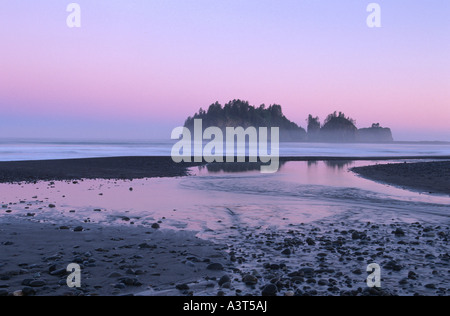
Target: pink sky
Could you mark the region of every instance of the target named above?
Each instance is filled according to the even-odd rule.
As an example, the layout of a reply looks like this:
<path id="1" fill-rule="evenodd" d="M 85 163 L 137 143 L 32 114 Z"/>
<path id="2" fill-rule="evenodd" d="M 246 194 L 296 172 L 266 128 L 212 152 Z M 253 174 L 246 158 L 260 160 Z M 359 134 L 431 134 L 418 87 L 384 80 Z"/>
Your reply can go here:
<path id="1" fill-rule="evenodd" d="M 359 128 L 378 122 L 393 129 L 396 140 L 409 139 L 450 140 L 450 30 L 449 1 L 410 1 L 404 4 L 381 1 L 383 28 L 371 29 L 366 26 L 366 2 L 353 0 L 340 5 L 333 1 L 218 1 L 115 1 L 79 1 L 82 8 L 82 29 L 69 29 L 65 24 L 66 14 L 64 2 L 46 0 L 30 4 L 25 1 L 5 0 L 0 5 L 0 107 L 3 123 L 0 130 L 5 137 L 39 136 L 39 124 L 29 129 L 21 123 L 35 119 L 43 121 L 42 136 L 65 135 L 61 127 L 47 128 L 54 120 L 67 121 L 72 128 L 77 128 L 77 122 L 92 122 L 99 129 L 91 128 L 90 136 L 94 138 L 106 135 L 144 138 L 154 136 L 169 137 L 171 129 L 183 123 L 186 117 L 216 101 L 224 103 L 237 98 L 247 100 L 253 105 L 278 103 L 282 105 L 286 116 L 303 127 L 308 113 L 324 117 L 335 110 L 342 111 L 357 120 Z M 123 127 L 119 136 L 108 130 L 108 120 L 139 128 L 127 130 Z M 145 126 L 158 126 L 158 130 L 142 128 Z M 152 135 L 135 135 L 144 131 Z"/>

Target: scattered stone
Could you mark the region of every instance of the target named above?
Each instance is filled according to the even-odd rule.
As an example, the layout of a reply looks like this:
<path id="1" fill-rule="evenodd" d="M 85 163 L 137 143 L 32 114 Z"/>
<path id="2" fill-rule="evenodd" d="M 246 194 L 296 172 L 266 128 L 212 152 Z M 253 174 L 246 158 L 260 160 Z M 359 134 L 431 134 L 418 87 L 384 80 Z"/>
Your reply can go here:
<path id="1" fill-rule="evenodd" d="M 278 289 L 276 285 L 272 284 L 269 284 L 265 286 L 262 291 L 262 296 L 276 296 L 278 291 Z"/>
<path id="2" fill-rule="evenodd" d="M 384 268 L 388 270 L 399 271 L 401 271 L 403 268 L 404 267 L 396 262 L 397 261 L 392 260 L 394 261 L 390 261 L 384 265 Z"/>
<path id="3" fill-rule="evenodd" d="M 408 273 L 408 279 L 415 280 L 417 280 L 418 276 L 415 272 L 411 271 Z"/>
<path id="4" fill-rule="evenodd" d="M 315 273 L 315 272 L 313 268 L 303 268 L 298 271 L 299 276 L 303 276 L 309 278 L 313 277 Z"/>
<path id="5" fill-rule="evenodd" d="M 51 272 L 50 271 L 50 275 L 55 276 L 63 276 L 69 273 L 67 271 L 66 269 L 58 269 L 56 270 L 55 270 Z"/>
<path id="6" fill-rule="evenodd" d="M 286 249 L 282 251 L 282 254 L 285 255 L 291 255 L 291 250 L 290 249 Z"/>
<path id="7" fill-rule="evenodd" d="M 404 285 L 408 284 L 408 278 L 404 278 L 400 280 L 399 283 L 400 285 Z"/>
<path id="8" fill-rule="evenodd" d="M 314 246 L 315 245 L 315 241 L 311 238 L 307 238 L 306 241 L 306 243 L 310 246 Z"/>
<path id="9" fill-rule="evenodd" d="M 138 247 L 141 249 L 155 249 L 158 247 L 155 245 L 150 245 L 146 243 L 141 243 L 143 244 L 139 244 Z"/>
<path id="10" fill-rule="evenodd" d="M 329 282 L 328 281 L 324 279 L 321 279 L 318 281 L 318 285 L 323 286 L 328 286 L 329 284 Z"/>
<path id="11" fill-rule="evenodd" d="M 223 265 L 219 263 L 212 263 L 207 266 L 207 270 L 220 271 L 224 269 Z"/>
<path id="12" fill-rule="evenodd" d="M 398 237 L 402 237 L 405 236 L 405 232 L 400 228 L 398 228 L 392 233 L 394 234 Z"/>
<path id="13" fill-rule="evenodd" d="M 36 294 L 36 291 L 32 288 L 27 286 L 22 289 L 22 292 L 25 297 L 26 296 L 32 296 Z"/>
<path id="14" fill-rule="evenodd" d="M 246 276 L 245 274 L 242 280 L 246 285 L 253 285 L 257 284 L 258 280 L 258 278 L 250 274 L 246 274 Z"/>
<path id="15" fill-rule="evenodd" d="M 186 291 L 190 289 L 190 287 L 186 284 L 178 284 L 177 286 L 176 284 L 176 289 L 177 289 L 181 291 Z"/>
<path id="16" fill-rule="evenodd" d="M 231 282 L 231 278 L 227 275 L 223 275 L 225 276 L 222 276 L 218 282 L 219 286 L 223 286 L 225 283 L 229 283 Z"/>
<path id="17" fill-rule="evenodd" d="M 45 281 L 41 280 L 34 280 L 29 283 L 30 288 L 31 287 L 41 287 L 46 285 L 47 283 Z"/>

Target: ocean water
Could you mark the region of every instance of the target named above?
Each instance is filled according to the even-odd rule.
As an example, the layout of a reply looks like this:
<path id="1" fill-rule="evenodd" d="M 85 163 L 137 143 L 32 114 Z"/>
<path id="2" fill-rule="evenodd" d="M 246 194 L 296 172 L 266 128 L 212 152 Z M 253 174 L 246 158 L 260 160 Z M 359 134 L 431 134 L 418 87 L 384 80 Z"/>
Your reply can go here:
<path id="1" fill-rule="evenodd" d="M 131 156 L 170 156 L 175 141 L 169 140 L 129 141 L 98 141 L 62 140 L 0 139 L 0 161 L 14 161 L 83 158 L 108 157 Z M 280 156 L 328 157 L 389 157 L 412 156 L 450 156 L 450 143 L 405 143 L 367 144 L 343 144 L 321 143 L 280 143 Z"/>

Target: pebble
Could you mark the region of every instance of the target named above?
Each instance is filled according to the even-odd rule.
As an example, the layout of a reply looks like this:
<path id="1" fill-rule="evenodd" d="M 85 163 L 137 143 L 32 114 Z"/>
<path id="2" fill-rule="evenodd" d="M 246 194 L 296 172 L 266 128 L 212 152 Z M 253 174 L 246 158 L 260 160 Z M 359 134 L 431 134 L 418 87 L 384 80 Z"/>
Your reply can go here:
<path id="1" fill-rule="evenodd" d="M 181 291 L 186 291 L 190 289 L 190 287 L 186 284 L 178 284 L 177 286 L 176 284 L 176 289 L 177 289 Z"/>
<path id="2" fill-rule="evenodd" d="M 34 280 L 30 282 L 29 285 L 31 287 L 41 287 L 47 284 L 45 281 L 41 280 Z"/>
<path id="3" fill-rule="evenodd" d="M 291 255 L 291 250 L 290 249 L 286 249 L 282 251 L 282 254 L 285 255 Z"/>
<path id="4" fill-rule="evenodd" d="M 318 282 L 318 285 L 324 286 L 328 286 L 329 284 L 329 282 L 328 281 L 324 279 L 320 279 Z"/>
<path id="5" fill-rule="evenodd" d="M 412 280 L 417 280 L 418 276 L 415 272 L 411 271 L 408 273 L 408 278 Z"/>
<path id="6" fill-rule="evenodd" d="M 219 263 L 212 263 L 207 266 L 207 270 L 219 271 L 224 269 L 223 265 Z"/>
<path id="7" fill-rule="evenodd" d="M 398 237 L 400 237 L 405 236 L 405 232 L 400 228 L 398 228 L 392 233 L 394 234 Z"/>
<path id="8" fill-rule="evenodd" d="M 278 289 L 276 285 L 272 284 L 269 284 L 265 286 L 262 291 L 262 296 L 276 296 Z"/>
<path id="9" fill-rule="evenodd" d="M 246 274 L 246 276 L 245 274 L 242 280 L 246 285 L 253 285 L 257 284 L 258 280 L 258 278 L 250 274 Z"/>
<path id="10" fill-rule="evenodd" d="M 117 272 L 113 272 L 109 274 L 108 277 L 109 278 L 117 278 L 122 277 L 122 274 L 121 274 Z"/>
<path id="11" fill-rule="evenodd" d="M 219 286 L 223 286 L 225 283 L 229 283 L 231 282 L 231 278 L 227 275 L 223 275 L 225 276 L 222 276 L 218 282 Z"/>
<path id="12" fill-rule="evenodd" d="M 36 294 L 36 293 L 35 289 L 34 289 L 30 287 L 24 287 L 22 290 L 23 295 L 26 296 L 32 296 Z"/>
<path id="13" fill-rule="evenodd" d="M 68 274 L 67 270 L 65 269 L 59 269 L 55 270 L 51 272 L 50 271 L 50 275 L 55 276 L 62 276 Z"/>

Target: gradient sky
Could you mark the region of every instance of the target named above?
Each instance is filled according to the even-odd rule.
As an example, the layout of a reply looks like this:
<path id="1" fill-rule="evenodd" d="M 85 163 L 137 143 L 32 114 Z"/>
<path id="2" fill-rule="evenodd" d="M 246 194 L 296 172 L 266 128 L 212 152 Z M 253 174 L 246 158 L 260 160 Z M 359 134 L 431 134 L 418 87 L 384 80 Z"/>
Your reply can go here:
<path id="1" fill-rule="evenodd" d="M 335 110 L 340 110 L 357 120 L 358 127 L 368 127 L 375 121 L 392 128 L 396 140 L 450 140 L 450 0 L 393 0 L 377 1 L 382 7 L 382 28 L 372 29 L 366 26 L 366 6 L 373 1 L 357 0 L 154 0 L 79 0 L 82 11 L 82 28 L 68 29 L 66 6 L 73 1 L 51 0 L 30 1 L 20 0 L 1 0 L 0 8 L 0 137 L 113 138 L 169 138 L 172 128 L 183 124 L 186 117 L 216 101 L 223 103 L 233 99 L 244 99 L 255 105 L 280 103 L 287 117 L 305 128 L 308 113 L 316 114 L 322 119 Z"/>

